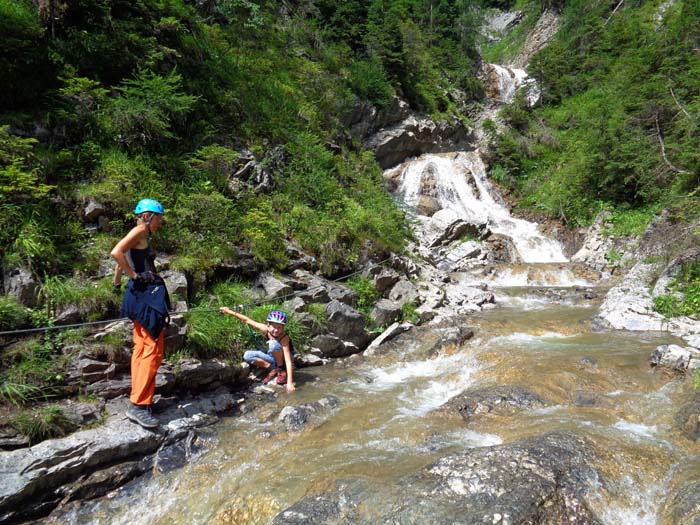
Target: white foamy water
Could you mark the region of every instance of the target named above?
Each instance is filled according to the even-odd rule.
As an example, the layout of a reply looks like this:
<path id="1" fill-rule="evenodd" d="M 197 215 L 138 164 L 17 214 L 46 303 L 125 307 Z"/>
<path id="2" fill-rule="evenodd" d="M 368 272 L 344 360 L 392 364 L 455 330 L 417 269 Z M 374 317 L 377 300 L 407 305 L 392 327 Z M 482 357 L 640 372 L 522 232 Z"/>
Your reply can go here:
<path id="1" fill-rule="evenodd" d="M 505 266 L 497 269 L 491 274 L 486 277 L 482 275 L 465 273 L 460 277 L 460 282 L 467 286 L 478 286 L 488 281 L 489 286 L 501 288 L 526 287 L 536 286 L 541 287 L 570 287 L 579 286 L 584 287 L 591 286 L 592 283 L 575 275 L 571 268 L 557 264 L 541 264 L 537 266 Z"/>
<path id="2" fill-rule="evenodd" d="M 373 382 L 365 386 L 372 390 L 388 390 L 400 385 L 402 392 L 397 396 L 401 402 L 398 409 L 398 417 L 409 416 L 414 417 L 424 415 L 441 406 L 454 396 L 459 394 L 472 384 L 472 377 L 477 368 L 476 364 L 470 359 L 466 359 L 464 355 L 457 354 L 424 361 L 404 362 L 388 368 L 376 369 L 372 371 Z M 434 378 L 427 381 L 424 378 Z"/>
<path id="3" fill-rule="evenodd" d="M 428 154 L 405 164 L 402 169 L 398 193 L 409 206 L 418 207 L 422 196 L 429 196 L 437 200 L 442 208 L 451 210 L 468 222 L 474 224 L 484 224 L 494 233 L 510 237 L 523 261 L 529 263 L 568 262 L 559 243 L 541 234 L 536 223 L 514 218 L 506 207 L 494 198 L 495 191 L 487 179 L 485 167 L 478 150 L 469 152 L 460 152 L 449 156 Z"/>
<path id="4" fill-rule="evenodd" d="M 615 428 L 624 432 L 628 435 L 630 435 L 648 439 L 655 439 L 658 433 L 658 427 L 655 425 L 649 425 L 634 423 L 624 420 L 619 420 L 612 426 Z"/>
<path id="5" fill-rule="evenodd" d="M 490 64 L 498 78 L 498 88 L 500 101 L 506 104 L 512 102 L 518 89 L 525 86 L 530 87 L 526 96 L 528 104 L 531 106 L 535 104 L 540 96 L 540 91 L 534 80 L 530 78 L 524 70 L 516 68 L 505 67 L 494 64 Z"/>
<path id="6" fill-rule="evenodd" d="M 604 506 L 601 518 L 606 525 L 657 525 L 657 516 L 654 502 L 663 494 L 665 488 L 663 484 L 651 483 L 642 483 L 627 476 L 622 481 L 628 498 L 624 503 L 618 501 Z"/>
<path id="7" fill-rule="evenodd" d="M 536 335 L 525 333 L 515 333 L 504 336 L 498 336 L 490 339 L 489 344 L 500 346 L 508 345 L 511 346 L 519 346 L 540 345 L 546 343 L 549 339 L 559 340 L 576 337 L 576 335 L 570 335 L 553 332 L 544 332 L 546 333 Z"/>

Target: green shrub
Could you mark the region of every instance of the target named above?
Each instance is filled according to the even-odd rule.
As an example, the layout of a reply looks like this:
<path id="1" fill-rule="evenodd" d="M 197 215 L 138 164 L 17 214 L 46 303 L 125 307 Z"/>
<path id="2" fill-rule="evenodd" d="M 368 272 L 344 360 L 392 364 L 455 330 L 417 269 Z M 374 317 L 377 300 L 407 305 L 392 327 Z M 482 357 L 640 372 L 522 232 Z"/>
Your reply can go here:
<path id="1" fill-rule="evenodd" d="M 167 212 L 169 202 L 162 197 L 170 193 L 166 191 L 165 178 L 152 168 L 149 161 L 145 158 L 137 156 L 131 158 L 126 152 L 116 149 L 103 150 L 99 163 L 94 171 L 91 183 L 81 186 L 78 190 L 78 196 L 84 199 L 91 198 L 112 209 L 119 218 L 134 220 L 133 211 L 136 204 L 140 199 L 145 197 L 156 198 L 163 202 Z"/>
<path id="2" fill-rule="evenodd" d="M 401 318 L 402 322 L 408 322 L 413 324 L 417 324 L 420 319 L 417 309 L 416 305 L 412 302 L 407 302 L 402 305 L 401 310 Z"/>
<path id="3" fill-rule="evenodd" d="M 239 240 L 241 235 L 237 208 L 235 203 L 216 191 L 212 190 L 207 193 L 192 192 L 179 195 L 174 205 L 168 212 L 166 218 L 166 225 L 157 236 L 169 243 L 175 255 L 172 261 L 172 266 L 183 271 L 195 273 L 198 271 L 207 270 L 234 254 L 235 242 Z"/>
<path id="4" fill-rule="evenodd" d="M 0 383 L 0 402 L 5 403 L 9 403 L 18 407 L 38 399 L 42 397 L 42 393 L 40 388 L 34 385 L 19 383 L 14 383 L 3 379 Z"/>
<path id="5" fill-rule="evenodd" d="M 359 59 L 352 62 L 350 66 L 350 84 L 353 91 L 362 98 L 367 99 L 381 108 L 390 104 L 394 93 L 385 71 L 381 63 L 375 56 L 365 59 Z"/>
<path id="6" fill-rule="evenodd" d="M 49 311 L 54 314 L 59 310 L 70 306 L 74 306 L 92 320 L 98 319 L 107 312 L 121 302 L 121 297 L 114 293 L 111 276 L 97 282 L 83 281 L 77 278 L 64 278 L 57 276 L 48 276 L 42 284 L 39 296 L 46 305 Z"/>
<path id="7" fill-rule="evenodd" d="M 61 353 L 61 344 L 59 336 L 45 335 L 41 337 L 27 338 L 5 350 L 0 361 L 4 369 L 1 381 L 17 385 L 32 385 L 40 388 L 43 394 L 49 395 L 51 385 L 62 382 L 65 371 L 65 367 L 71 358 Z"/>
<path id="8" fill-rule="evenodd" d="M 191 157 L 188 161 L 188 165 L 193 176 L 193 181 L 203 189 L 208 189 L 210 185 L 223 193 L 228 189 L 228 178 L 233 173 L 240 155 L 238 152 L 217 144 L 214 144 L 198 149 Z"/>
<path id="9" fill-rule="evenodd" d="M 358 295 L 354 305 L 356 309 L 365 315 L 369 314 L 380 297 L 380 295 L 376 288 L 372 279 L 361 275 L 355 275 L 346 281 L 346 285 L 357 293 Z"/>
<path id="10" fill-rule="evenodd" d="M 23 328 L 30 324 L 31 318 L 29 310 L 17 302 L 13 297 L 7 296 L 0 296 L 0 331 L 8 331 Z"/>
<path id="11" fill-rule="evenodd" d="M 619 207 L 613 211 L 610 220 L 612 224 L 611 228 L 607 228 L 602 232 L 606 235 L 617 235 L 621 236 L 640 235 L 645 231 L 650 221 L 661 210 L 661 206 L 657 204 L 655 205 L 634 209 L 627 207 Z"/>
<path id="12" fill-rule="evenodd" d="M 669 287 L 672 293 L 665 295 L 661 295 L 654 298 L 654 310 L 669 318 L 682 315 L 687 316 L 695 316 L 700 315 L 700 261 L 689 263 L 683 265 L 677 277 L 671 282 Z"/>
<path id="13" fill-rule="evenodd" d="M 107 100 L 100 110 L 99 121 L 104 132 L 110 140 L 119 144 L 138 148 L 153 144 L 157 144 L 176 136 L 172 129 L 173 123 L 180 121 L 193 107 L 197 97 L 185 94 L 180 91 L 182 76 L 172 71 L 164 77 L 149 71 L 139 71 L 134 78 L 123 82 L 116 90 L 120 96 Z"/>
<path id="14" fill-rule="evenodd" d="M 313 322 L 313 328 L 317 331 L 322 332 L 326 330 L 328 326 L 328 316 L 325 304 L 312 303 L 307 306 L 307 312 L 311 318 Z"/>
<path id="15" fill-rule="evenodd" d="M 61 437 L 65 435 L 73 429 L 74 425 L 68 419 L 60 407 L 54 405 L 31 411 L 22 411 L 12 419 L 11 424 L 14 428 L 29 439 L 31 446 L 46 439 Z"/>

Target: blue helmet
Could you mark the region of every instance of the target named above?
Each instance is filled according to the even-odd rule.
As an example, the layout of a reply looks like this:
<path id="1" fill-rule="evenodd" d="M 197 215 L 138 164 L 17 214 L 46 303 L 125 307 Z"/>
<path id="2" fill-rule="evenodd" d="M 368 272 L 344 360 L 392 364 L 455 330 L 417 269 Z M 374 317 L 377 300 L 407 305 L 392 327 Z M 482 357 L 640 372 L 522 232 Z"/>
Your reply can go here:
<path id="1" fill-rule="evenodd" d="M 164 209 L 161 203 L 156 200 L 147 198 L 145 199 L 141 199 L 137 204 L 134 211 L 135 215 L 139 215 L 145 212 L 150 212 L 163 215 L 164 213 Z"/>
<path id="2" fill-rule="evenodd" d="M 267 322 L 277 323 L 280 324 L 285 325 L 287 321 L 287 317 L 285 313 L 281 311 L 275 310 L 269 313 L 266 319 Z"/>

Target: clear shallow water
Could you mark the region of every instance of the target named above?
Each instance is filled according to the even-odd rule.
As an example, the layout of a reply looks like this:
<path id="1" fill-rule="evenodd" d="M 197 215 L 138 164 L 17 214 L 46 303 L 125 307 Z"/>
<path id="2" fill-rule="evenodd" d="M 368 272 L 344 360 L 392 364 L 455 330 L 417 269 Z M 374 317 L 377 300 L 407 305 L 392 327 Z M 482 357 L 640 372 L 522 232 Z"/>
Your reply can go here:
<path id="1" fill-rule="evenodd" d="M 376 492 L 370 500 L 378 512 L 392 501 L 398 481 L 452 451 L 505 443 L 555 430 L 564 430 L 588 436 L 605 452 L 596 466 L 610 483 L 595 496 L 596 513 L 608 524 L 659 524 L 658 511 L 673 474 L 681 468 L 690 473 L 700 469 L 696 446 L 678 435 L 672 420 L 679 400 L 692 388 L 693 383 L 650 371 L 648 357 L 655 346 L 675 341 L 665 333 L 591 332 L 588 320 L 596 311 L 591 301 L 549 302 L 504 289 L 503 297 L 522 297 L 521 301 L 503 301 L 494 309 L 468 318 L 476 336 L 460 347 L 447 347 L 436 354 L 428 351 L 436 336 L 427 333 L 372 359 L 354 357 L 343 364 L 299 371 L 298 391 L 291 396 L 281 393 L 257 411 L 224 420 L 215 427 L 218 443 L 183 469 L 132 483 L 108 496 L 56 517 L 54 523 L 127 524 L 268 523 L 272 517 L 305 496 L 333 488 L 336 480 L 359 476 L 370 481 Z M 467 423 L 436 409 L 467 388 L 490 385 L 521 385 L 549 401 L 548 407 L 506 415 L 484 414 Z M 283 406 L 314 402 L 331 394 L 340 400 L 339 406 L 321 414 L 300 432 L 286 432 L 276 419 Z M 580 402 L 595 399 L 595 405 Z"/>

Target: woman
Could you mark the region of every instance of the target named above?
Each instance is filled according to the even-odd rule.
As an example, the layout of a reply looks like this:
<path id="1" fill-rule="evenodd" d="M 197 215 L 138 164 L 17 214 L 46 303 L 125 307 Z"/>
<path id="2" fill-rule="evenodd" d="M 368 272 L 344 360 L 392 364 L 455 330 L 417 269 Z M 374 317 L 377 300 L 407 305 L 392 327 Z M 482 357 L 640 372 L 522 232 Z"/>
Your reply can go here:
<path id="1" fill-rule="evenodd" d="M 170 301 L 164 281 L 157 273 L 155 267 L 155 254 L 150 245 L 151 236 L 163 225 L 164 210 L 161 203 L 152 199 L 143 199 L 138 202 L 134 211 L 138 218 L 136 226 L 122 239 L 116 244 L 110 253 L 117 263 L 114 281 L 115 287 L 120 285 L 122 272 L 129 274 L 130 280 L 125 291 L 122 306 L 122 314 L 134 322 L 133 335 L 134 348 L 131 360 L 131 372 L 132 382 L 130 398 L 131 404 L 126 414 L 127 418 L 145 428 L 157 428 L 160 422 L 151 414 L 151 407 L 155 390 L 155 376 L 164 356 L 164 330 L 169 320 Z"/>

